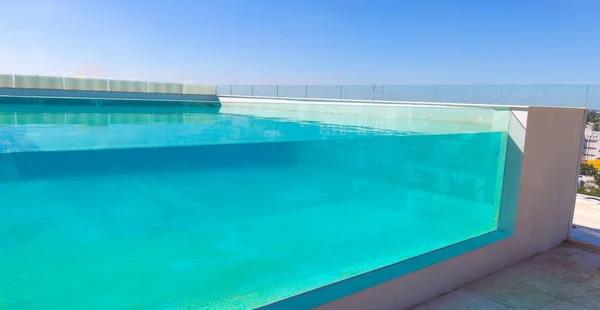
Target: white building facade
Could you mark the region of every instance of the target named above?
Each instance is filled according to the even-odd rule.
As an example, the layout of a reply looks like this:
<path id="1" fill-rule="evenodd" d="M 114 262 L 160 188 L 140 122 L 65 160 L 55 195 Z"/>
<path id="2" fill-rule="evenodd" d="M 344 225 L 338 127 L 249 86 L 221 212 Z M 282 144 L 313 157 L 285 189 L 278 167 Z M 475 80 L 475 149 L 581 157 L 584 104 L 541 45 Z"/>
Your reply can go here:
<path id="1" fill-rule="evenodd" d="M 585 160 L 594 160 L 600 158 L 600 131 L 594 131 L 594 123 L 587 123 L 584 133 L 584 137 L 583 154 L 582 158 Z"/>

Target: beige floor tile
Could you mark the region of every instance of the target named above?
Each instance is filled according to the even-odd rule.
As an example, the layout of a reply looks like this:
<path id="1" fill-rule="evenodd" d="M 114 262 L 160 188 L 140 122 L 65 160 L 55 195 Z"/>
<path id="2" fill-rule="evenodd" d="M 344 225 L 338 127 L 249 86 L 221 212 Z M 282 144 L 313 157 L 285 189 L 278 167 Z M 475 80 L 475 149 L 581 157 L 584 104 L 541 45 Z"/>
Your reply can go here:
<path id="1" fill-rule="evenodd" d="M 571 256 L 579 254 L 583 252 L 592 253 L 594 253 L 594 251 L 590 249 L 581 247 L 577 245 L 569 243 L 563 243 L 558 247 L 554 249 L 553 248 L 550 252 L 554 254 L 559 255 Z"/>
<path id="2" fill-rule="evenodd" d="M 568 243 L 563 243 L 562 245 L 550 251 L 552 254 L 565 256 L 569 257 L 569 261 L 573 264 L 577 264 L 586 266 L 586 267 L 598 269 L 600 272 L 600 250 L 595 250 L 588 248 L 583 247 Z"/>
<path id="3" fill-rule="evenodd" d="M 566 300 L 562 299 L 556 299 L 548 304 L 542 308 L 540 309 L 543 310 L 596 310 L 598 309 L 589 308 L 571 301 Z"/>
<path id="4" fill-rule="evenodd" d="M 571 259 L 570 261 L 570 256 L 562 255 L 557 255 L 550 251 L 536 255 L 519 264 L 524 265 L 529 265 L 540 268 L 543 268 L 549 265 L 558 266 L 568 266 L 572 264 Z"/>
<path id="5" fill-rule="evenodd" d="M 585 307 L 592 309 L 600 309 L 600 291 L 594 289 L 583 283 L 574 282 L 574 281 L 566 284 L 563 288 L 559 294 L 559 297 L 565 300 L 572 301 Z"/>
<path id="6" fill-rule="evenodd" d="M 573 264 L 584 266 L 591 269 L 595 269 L 600 272 L 600 253 L 581 252 L 579 253 L 571 256 L 570 259 L 571 260 Z"/>
<path id="7" fill-rule="evenodd" d="M 592 259 L 587 257 L 583 259 L 583 255 L 579 254 L 569 256 L 563 255 L 559 255 L 552 253 L 544 253 L 522 263 L 519 265 L 526 266 L 530 266 L 545 271 L 558 277 L 565 278 L 572 281 L 578 282 L 582 282 L 597 274 L 599 270 L 593 266 Z M 591 263 L 581 263 L 578 261 L 585 261 Z"/>
<path id="8" fill-rule="evenodd" d="M 505 268 L 495 274 L 503 281 L 512 282 L 516 282 L 530 288 L 541 291 L 554 296 L 561 290 L 564 285 L 570 281 L 570 278 L 553 273 L 546 270 L 527 265 L 518 264 L 513 266 Z"/>
<path id="9" fill-rule="evenodd" d="M 589 287 L 600 291 L 600 273 L 599 273 L 584 282 L 585 285 Z"/>
<path id="10" fill-rule="evenodd" d="M 600 309 L 600 252 L 566 243 L 548 252 L 538 255 L 515 265 L 504 268 L 475 282 L 466 285 L 454 292 L 443 296 L 424 305 L 420 309 L 496 309 L 492 307 L 519 309 L 542 309 L 546 310 L 573 309 L 596 310 Z M 488 300 L 495 301 L 488 308 Z"/>
<path id="11" fill-rule="evenodd" d="M 546 293 L 528 287 L 514 280 L 509 279 L 505 281 L 503 277 L 498 278 L 493 275 L 489 277 L 466 286 L 469 289 L 485 297 L 514 308 L 529 309 L 540 309 L 555 299 L 556 297 Z"/>
<path id="12" fill-rule="evenodd" d="M 483 309 L 490 310 L 500 310 L 511 309 L 505 305 L 499 303 L 486 298 L 474 292 L 463 288 L 444 295 L 426 304 L 414 308 L 414 310 L 459 310 L 479 310 Z"/>
<path id="13" fill-rule="evenodd" d="M 519 283 L 529 288 L 543 292 L 553 296 L 557 296 L 565 284 L 569 282 L 568 279 L 559 277 L 547 272 L 543 271 L 537 271 L 522 275 L 522 278 Z"/>

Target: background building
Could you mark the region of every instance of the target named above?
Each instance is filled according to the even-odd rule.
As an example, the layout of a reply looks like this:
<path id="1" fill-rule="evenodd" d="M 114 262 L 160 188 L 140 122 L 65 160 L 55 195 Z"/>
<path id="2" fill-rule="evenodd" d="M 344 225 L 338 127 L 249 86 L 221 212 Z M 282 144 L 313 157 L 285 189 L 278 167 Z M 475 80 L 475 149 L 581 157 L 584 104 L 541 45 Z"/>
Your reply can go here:
<path id="1" fill-rule="evenodd" d="M 594 123 L 587 123 L 584 134 L 584 145 L 583 150 L 582 163 L 586 163 L 592 165 L 597 168 L 600 168 L 600 143 L 599 139 L 600 135 L 600 131 L 594 130 Z"/>

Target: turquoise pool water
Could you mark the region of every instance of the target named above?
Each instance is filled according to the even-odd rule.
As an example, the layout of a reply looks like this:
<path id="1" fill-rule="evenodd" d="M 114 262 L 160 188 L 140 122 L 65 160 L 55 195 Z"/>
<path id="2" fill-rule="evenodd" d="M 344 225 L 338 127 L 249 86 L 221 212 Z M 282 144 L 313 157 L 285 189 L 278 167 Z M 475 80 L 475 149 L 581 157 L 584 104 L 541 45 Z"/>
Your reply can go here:
<path id="1" fill-rule="evenodd" d="M 422 134 L 315 122 L 223 114 L 216 108 L 131 108 L 127 107 L 79 108 L 55 106 L 0 106 L 0 309 L 244 309 L 262 306 L 497 230 L 507 132 L 476 132 L 445 134 Z"/>

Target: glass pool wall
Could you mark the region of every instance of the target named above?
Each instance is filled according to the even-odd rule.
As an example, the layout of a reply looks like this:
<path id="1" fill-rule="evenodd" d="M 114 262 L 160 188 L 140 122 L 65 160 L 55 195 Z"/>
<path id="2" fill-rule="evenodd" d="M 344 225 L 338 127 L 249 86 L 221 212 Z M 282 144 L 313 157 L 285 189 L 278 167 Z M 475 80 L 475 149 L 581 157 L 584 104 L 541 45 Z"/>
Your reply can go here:
<path id="1" fill-rule="evenodd" d="M 55 105 L 0 105 L 0 297 L 0 309 L 200 309 L 260 307 L 351 278 L 411 259 L 501 230 L 502 188 L 508 136 L 508 111 L 480 109 L 463 110 L 477 121 L 451 122 L 415 118 L 403 113 L 385 122 L 403 124 L 410 120 L 410 132 L 402 126 L 344 125 L 342 119 L 361 118 L 338 107 L 330 122 L 302 117 L 260 117 L 273 111 L 257 108 L 254 115 L 226 113 L 214 107 L 115 106 Z M 444 107 L 430 107 L 430 116 L 457 112 Z M 383 120 L 366 109 L 365 124 Z"/>

